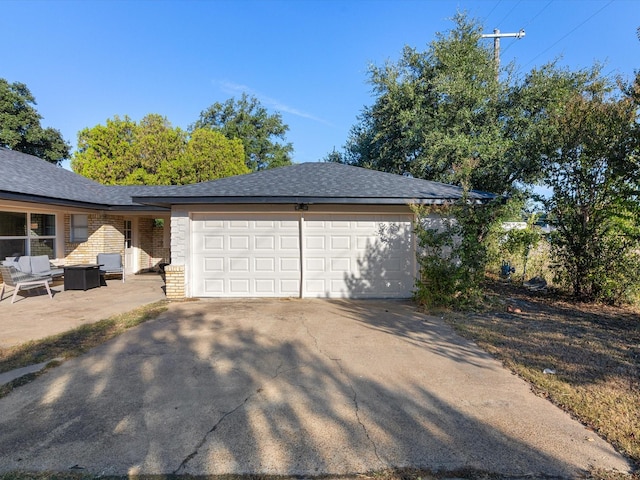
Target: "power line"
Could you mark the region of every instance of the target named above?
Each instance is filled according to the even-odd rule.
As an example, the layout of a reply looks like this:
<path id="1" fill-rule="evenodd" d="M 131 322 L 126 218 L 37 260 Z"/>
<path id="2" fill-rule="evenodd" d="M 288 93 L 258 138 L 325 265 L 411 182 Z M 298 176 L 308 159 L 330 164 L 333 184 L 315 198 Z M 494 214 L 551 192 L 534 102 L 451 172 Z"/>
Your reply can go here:
<path id="1" fill-rule="evenodd" d="M 518 6 L 521 2 L 523 0 L 518 0 L 518 1 L 501 20 L 497 23 L 496 27 L 500 27 L 502 23 L 505 19 L 509 17 L 509 16 Z"/>
<path id="2" fill-rule="evenodd" d="M 537 19 L 546 8 L 553 3 L 553 0 L 549 0 L 549 2 L 532 18 L 522 27 L 524 29 L 528 27 L 535 19 Z"/>
<path id="3" fill-rule="evenodd" d="M 614 0 L 610 0 L 610 1 L 575 27 L 543 51 L 537 55 L 524 66 L 525 68 L 532 63 L 538 58 L 550 50 L 577 30 L 611 4 L 612 4 Z"/>
<path id="4" fill-rule="evenodd" d="M 494 6 L 485 17 L 484 20 L 485 23 L 486 21 L 489 17 L 496 9 L 502 2 L 502 0 L 498 0 L 496 4 Z"/>
<path id="5" fill-rule="evenodd" d="M 550 6 L 553 2 L 553 0 L 549 0 L 533 17 L 522 26 L 521 30 L 525 30 L 528 26 L 542 14 L 546 8 Z M 503 54 L 507 52 L 509 49 L 515 42 L 511 42 L 502 52 Z"/>

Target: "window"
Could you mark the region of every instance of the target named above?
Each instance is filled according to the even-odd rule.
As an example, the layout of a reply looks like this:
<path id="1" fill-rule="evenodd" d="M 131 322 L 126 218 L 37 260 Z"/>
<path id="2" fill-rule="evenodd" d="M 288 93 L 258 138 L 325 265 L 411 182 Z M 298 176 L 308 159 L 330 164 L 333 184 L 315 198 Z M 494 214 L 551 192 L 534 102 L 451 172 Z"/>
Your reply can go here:
<path id="1" fill-rule="evenodd" d="M 56 234 L 56 218 L 54 214 L 49 214 L 0 211 L 0 259 L 10 256 L 25 255 L 46 255 L 50 258 L 56 258 L 55 246 Z"/>
<path id="2" fill-rule="evenodd" d="M 70 242 L 84 242 L 88 240 L 88 215 L 84 214 L 72 214 L 71 217 Z"/>
<path id="3" fill-rule="evenodd" d="M 125 220 L 124 223 L 124 236 L 125 248 L 128 248 L 127 249 L 132 247 L 132 221 L 130 220 Z"/>

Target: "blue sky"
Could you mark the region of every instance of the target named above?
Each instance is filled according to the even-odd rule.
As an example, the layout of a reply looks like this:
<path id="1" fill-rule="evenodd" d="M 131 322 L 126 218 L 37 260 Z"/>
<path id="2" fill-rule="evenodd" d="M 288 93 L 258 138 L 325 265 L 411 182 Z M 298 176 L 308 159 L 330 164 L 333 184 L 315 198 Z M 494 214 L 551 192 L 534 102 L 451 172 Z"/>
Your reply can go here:
<path id="1" fill-rule="evenodd" d="M 0 32 L 0 77 L 25 83 L 36 98 L 43 125 L 54 127 L 75 147 L 79 130 L 101 124 L 116 115 L 128 115 L 137 121 L 150 112 L 166 116 L 173 125 L 186 129 L 211 104 L 240 96 L 243 91 L 256 96 L 270 111 L 278 111 L 290 128 L 286 138 L 294 145 L 294 162 L 318 161 L 334 148 L 341 149 L 363 106 L 374 103 L 367 75 L 368 65 L 397 60 L 405 44 L 425 51 L 437 32 L 444 32 L 452 27 L 451 17 L 460 9 L 483 22 L 487 34 L 497 28 L 504 32 L 526 31 L 526 38 L 501 40 L 502 62 L 516 61 L 521 73 L 561 56 L 561 64 L 577 69 L 591 66 L 597 61 L 605 63 L 604 73 L 631 78 L 635 69 L 640 69 L 640 44 L 636 30 L 640 25 L 640 3 L 636 0 L 324 0 L 96 1 L 62 1 L 0 0 L 3 22 Z"/>

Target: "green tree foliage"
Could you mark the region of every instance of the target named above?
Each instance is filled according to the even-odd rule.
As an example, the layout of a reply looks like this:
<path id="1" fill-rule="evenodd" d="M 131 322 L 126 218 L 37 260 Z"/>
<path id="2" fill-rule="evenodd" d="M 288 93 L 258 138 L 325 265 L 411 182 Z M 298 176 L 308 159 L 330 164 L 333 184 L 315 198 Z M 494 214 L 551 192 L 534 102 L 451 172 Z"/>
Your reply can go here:
<path id="1" fill-rule="evenodd" d="M 240 142 L 226 139 L 222 134 L 203 130 L 194 130 L 189 134 L 179 128 L 174 128 L 166 118 L 156 114 L 148 114 L 138 124 L 128 117 L 108 119 L 106 124 L 84 129 L 78 135 L 78 150 L 73 156 L 71 167 L 77 173 L 108 185 L 176 185 L 204 181 L 249 172 L 244 165 L 244 152 Z"/>
<path id="2" fill-rule="evenodd" d="M 550 113 L 546 137 L 540 138 L 542 158 L 545 166 L 545 183 L 553 188 L 553 195 L 544 202 L 557 228 L 551 239 L 552 253 L 556 263 L 557 280 L 567 284 L 577 298 L 615 302 L 625 299 L 640 283 L 640 205 L 639 201 L 640 157 L 640 126 L 638 122 L 638 105 L 633 96 L 610 95 L 611 85 L 603 81 L 592 88 L 574 95 L 559 109 Z"/>
<path id="3" fill-rule="evenodd" d="M 237 101 L 233 98 L 223 103 L 216 102 L 201 113 L 199 119 L 190 129 L 208 128 L 220 132 L 229 139 L 240 139 L 244 147 L 245 161 L 246 165 L 251 171 L 255 171 L 282 166 L 290 165 L 293 148 L 290 143 L 284 143 L 286 133 L 289 127 L 282 122 L 282 118 L 279 113 L 269 114 L 266 108 L 261 105 L 257 98 L 242 94 L 241 98 Z"/>
<path id="4" fill-rule="evenodd" d="M 505 154 L 510 147 L 510 141 L 504 134 L 506 111 L 508 107 L 508 89 L 497 79 L 492 53 L 487 46 L 480 43 L 481 25 L 468 19 L 463 13 L 454 18 L 455 28 L 446 35 L 439 34 L 427 51 L 422 52 L 406 46 L 399 61 L 370 69 L 370 79 L 376 99 L 374 104 L 363 111 L 358 122 L 352 129 L 342 157 L 344 162 L 399 174 L 409 171 L 416 177 L 456 184 L 461 184 L 461 173 L 455 167 L 467 159 L 477 159 L 479 167 L 471 176 L 472 188 L 502 193 L 509 190 L 518 175 L 513 165 L 506 165 Z"/>
<path id="5" fill-rule="evenodd" d="M 33 155 L 52 163 L 57 164 L 70 157 L 70 146 L 63 138 L 58 130 L 51 128 L 42 128 L 40 121 L 43 117 L 35 110 L 36 100 L 24 83 L 11 83 L 0 77 L 0 145 L 13 150 Z"/>
<path id="6" fill-rule="evenodd" d="M 324 159 L 400 174 L 408 171 L 415 177 L 461 185 L 464 177 L 458 166 L 472 158 L 478 165 L 469 178 L 472 189 L 512 195 L 534 184 L 542 178 L 543 166 L 536 154 L 539 138 L 548 126 L 542 120 L 575 91 L 580 91 L 595 81 L 590 72 L 568 72 L 559 70 L 553 63 L 518 78 L 511 73 L 515 66 L 510 66 L 497 77 L 492 49 L 481 37 L 482 25 L 463 14 L 454 16 L 454 28 L 445 34 L 439 34 L 426 51 L 405 47 L 399 61 L 371 67 L 369 74 L 375 97 L 373 105 L 365 108 L 351 131 L 343 152 L 333 152 Z"/>
<path id="7" fill-rule="evenodd" d="M 201 182 L 234 175 L 244 174 L 249 172 L 244 163 L 244 151 L 242 143 L 239 139 L 228 140 L 221 132 L 204 129 L 197 129 L 192 132 L 185 150 L 175 161 L 166 161 L 162 166 L 158 175 L 160 184 L 188 184 Z"/>
<path id="8" fill-rule="evenodd" d="M 527 268 L 530 252 L 536 248 L 542 239 L 541 229 L 536 224 L 537 216 L 533 214 L 529 217 L 525 229 L 514 228 L 506 232 L 501 246 L 503 250 L 516 257 L 522 266 L 521 279 L 523 283 L 526 279 Z"/>
<path id="9" fill-rule="evenodd" d="M 501 220 L 510 214 L 510 208 L 499 198 L 482 205 L 475 204 L 469 197 L 470 178 L 477 165 L 478 160 L 471 160 L 458 166 L 463 186 L 463 196 L 457 203 L 441 206 L 426 206 L 414 208 L 417 218 L 415 229 L 418 241 L 420 276 L 417 282 L 415 296 L 417 301 L 427 307 L 443 307 L 461 309 L 474 308 L 482 299 L 482 286 L 487 264 L 491 257 L 491 248 L 500 230 Z"/>

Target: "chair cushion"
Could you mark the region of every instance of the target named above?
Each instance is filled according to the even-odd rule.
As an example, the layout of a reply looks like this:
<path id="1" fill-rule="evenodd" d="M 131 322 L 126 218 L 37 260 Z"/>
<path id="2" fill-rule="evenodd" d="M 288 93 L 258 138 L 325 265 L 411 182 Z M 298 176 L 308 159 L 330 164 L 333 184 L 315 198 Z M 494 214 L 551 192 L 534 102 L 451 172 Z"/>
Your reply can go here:
<path id="1" fill-rule="evenodd" d="M 47 255 L 41 255 L 37 256 L 31 256 L 31 273 L 36 274 L 49 273 L 51 270 L 49 258 Z"/>
<path id="2" fill-rule="evenodd" d="M 31 262 L 31 257 L 27 256 L 22 256 L 18 258 L 16 268 L 22 272 L 24 273 L 28 273 L 28 274 L 32 273 Z"/>
<path id="3" fill-rule="evenodd" d="M 103 254 L 98 254 L 97 259 L 97 263 L 101 265 L 103 270 L 118 270 L 122 268 L 121 255 L 116 253 L 114 254 L 109 254 L 101 253 Z"/>

